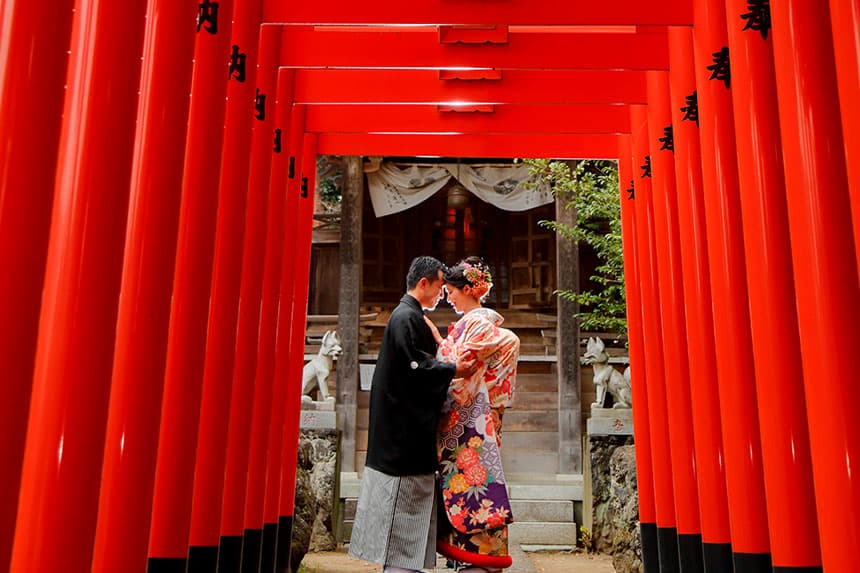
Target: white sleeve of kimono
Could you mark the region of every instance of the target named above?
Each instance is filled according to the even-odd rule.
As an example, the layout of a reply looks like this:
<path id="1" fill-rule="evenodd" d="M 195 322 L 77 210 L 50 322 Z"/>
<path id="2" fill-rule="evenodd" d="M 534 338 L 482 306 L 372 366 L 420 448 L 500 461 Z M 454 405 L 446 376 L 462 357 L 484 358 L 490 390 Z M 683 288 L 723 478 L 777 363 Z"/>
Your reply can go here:
<path id="1" fill-rule="evenodd" d="M 486 320 L 478 320 L 469 325 L 461 338 L 461 342 L 458 356 L 462 356 L 470 353 L 479 361 L 484 361 L 497 351 L 500 341 L 495 325 Z"/>

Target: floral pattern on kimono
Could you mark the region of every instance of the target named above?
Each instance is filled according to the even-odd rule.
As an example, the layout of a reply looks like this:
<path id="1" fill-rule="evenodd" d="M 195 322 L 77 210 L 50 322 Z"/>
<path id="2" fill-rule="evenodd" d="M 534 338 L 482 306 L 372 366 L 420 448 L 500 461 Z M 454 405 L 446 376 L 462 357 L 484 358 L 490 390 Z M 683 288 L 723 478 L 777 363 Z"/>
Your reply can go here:
<path id="1" fill-rule="evenodd" d="M 469 378 L 455 378 L 450 385 L 440 422 L 439 451 L 442 497 L 446 514 L 452 530 L 442 541 L 472 553 L 487 555 L 507 555 L 507 525 L 513 521 L 500 454 L 500 433 L 504 411 L 513 394 L 520 340 L 511 331 L 498 327 L 504 319 L 492 309 L 478 308 L 469 312 L 449 328 L 448 337 L 440 344 L 437 355 L 440 360 L 454 362 L 465 354 L 477 360 L 479 369 Z"/>

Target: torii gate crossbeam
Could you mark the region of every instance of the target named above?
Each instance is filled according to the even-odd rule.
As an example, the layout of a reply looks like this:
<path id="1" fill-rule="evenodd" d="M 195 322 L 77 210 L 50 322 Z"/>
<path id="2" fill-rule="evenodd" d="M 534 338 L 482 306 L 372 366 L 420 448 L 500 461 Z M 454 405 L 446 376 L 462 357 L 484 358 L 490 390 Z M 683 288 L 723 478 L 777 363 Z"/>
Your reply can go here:
<path id="1" fill-rule="evenodd" d="M 581 158 L 615 158 L 617 154 L 617 138 L 613 135 L 507 134 L 475 134 L 453 135 L 433 133 L 423 134 L 370 134 L 324 133 L 319 136 L 319 149 L 320 154 L 343 155 L 405 155 L 428 156 L 507 158 L 523 157 L 568 159 Z"/>
<path id="2" fill-rule="evenodd" d="M 629 110 L 623 105 L 499 105 L 458 107 L 430 105 L 389 105 L 375 104 L 343 105 L 307 105 L 306 129 L 310 132 L 326 133 L 420 132 L 491 133 L 538 133 L 573 134 L 630 132 Z"/>
<path id="3" fill-rule="evenodd" d="M 563 70 L 554 72 L 531 70 L 504 71 L 500 81 L 472 80 L 439 80 L 439 72 L 432 70 L 304 70 L 297 70 L 293 98 L 295 103 L 437 103 L 461 102 L 466 103 L 645 103 L 644 72 L 628 71 Z"/>
<path id="4" fill-rule="evenodd" d="M 453 2 L 449 0 L 430 0 L 408 4 L 397 0 L 379 0 L 369 4 L 349 2 L 286 2 L 282 0 L 266 0 L 263 20 L 274 23 L 330 24 L 454 24 L 587 25 L 692 25 L 692 3 L 685 0 L 605 0 L 601 2 L 592 2 L 557 0 L 510 0 L 506 1 L 464 0 Z"/>
<path id="5" fill-rule="evenodd" d="M 644 33 L 606 33 L 510 32 L 507 42 L 489 44 L 441 43 L 437 31 L 377 31 L 333 30 L 322 27 L 313 30 L 292 26 L 283 26 L 281 66 L 303 68 L 323 67 L 414 68 L 440 68 L 463 67 L 507 69 L 668 69 L 668 55 L 665 29 L 651 29 Z"/>

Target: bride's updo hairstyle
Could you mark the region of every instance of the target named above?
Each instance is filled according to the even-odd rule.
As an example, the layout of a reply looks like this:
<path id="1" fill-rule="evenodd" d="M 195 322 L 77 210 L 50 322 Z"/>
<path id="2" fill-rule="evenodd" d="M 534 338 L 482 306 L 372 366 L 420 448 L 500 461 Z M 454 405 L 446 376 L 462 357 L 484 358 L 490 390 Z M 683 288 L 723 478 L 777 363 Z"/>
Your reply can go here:
<path id="1" fill-rule="evenodd" d="M 462 290 L 468 284 L 472 289 L 474 296 L 482 302 L 489 293 L 492 286 L 492 276 L 488 266 L 480 257 L 474 256 L 469 256 L 454 266 L 449 268 L 444 274 L 444 282 Z"/>

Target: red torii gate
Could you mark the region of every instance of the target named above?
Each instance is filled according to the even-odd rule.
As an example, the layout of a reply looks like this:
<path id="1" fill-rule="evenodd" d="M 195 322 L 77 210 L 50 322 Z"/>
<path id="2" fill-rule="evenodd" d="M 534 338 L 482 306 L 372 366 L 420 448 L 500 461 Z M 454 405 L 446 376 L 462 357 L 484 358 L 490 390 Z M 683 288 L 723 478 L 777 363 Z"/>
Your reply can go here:
<path id="1" fill-rule="evenodd" d="M 369 155 L 396 155 L 406 149 L 418 149 L 416 155 L 471 157 L 518 157 L 523 149 L 531 149 L 530 156 L 537 158 L 611 158 L 616 154 L 617 144 L 615 136 L 603 134 L 582 136 L 577 135 L 515 134 L 462 135 L 430 134 L 336 134 L 319 135 L 319 150 L 321 154 L 344 155 L 353 154 L 363 146 Z"/>
<path id="2" fill-rule="evenodd" d="M 292 96 L 295 103 L 425 103 L 465 102 L 473 103 L 549 104 L 554 103 L 645 103 L 645 75 L 642 71 L 549 70 L 491 70 L 477 72 L 489 74 L 487 78 L 460 78 L 470 73 L 454 71 L 449 75 L 432 70 L 339 70 L 299 70 L 295 72 L 295 83 Z M 589 86 L 588 91 L 581 88 L 585 85 Z"/>
<path id="3" fill-rule="evenodd" d="M 665 27 L 624 27 L 615 31 L 589 32 L 587 27 L 558 32 L 556 28 L 501 27 L 502 36 L 495 28 L 405 28 L 374 31 L 366 27 L 348 28 L 333 26 L 320 26 L 312 30 L 297 25 L 283 27 L 281 66 L 303 68 L 359 67 L 386 68 L 473 68 L 522 69 L 626 69 L 634 70 L 668 69 L 668 49 Z M 541 54 L 538 62 L 534 57 L 535 53 Z"/>
<path id="4" fill-rule="evenodd" d="M 380 104 L 352 105 L 334 105 L 308 106 L 306 114 L 306 131 L 318 133 L 392 133 L 396 132 L 459 133 L 520 133 L 547 134 L 630 133 L 629 109 L 623 105 L 496 105 L 460 107 L 440 106 L 435 104 L 421 105 L 384 105 Z"/>
<path id="5" fill-rule="evenodd" d="M 689 433 L 660 427 L 661 380 L 666 367 L 666 388 L 684 392 L 680 360 L 689 339 L 689 370 L 711 381 L 691 379 L 689 392 L 716 397 L 714 369 L 718 375 L 735 571 L 769 570 L 771 557 L 780 570 L 813 570 L 819 565 L 817 532 L 812 527 L 816 513 L 822 525 L 822 557 L 828 570 L 848 570 L 857 555 L 857 481 L 849 473 L 858 437 L 849 429 L 850 371 L 837 361 L 820 361 L 835 331 L 853 344 L 857 320 L 856 233 L 853 233 L 844 156 L 842 154 L 840 118 L 852 134 L 847 111 L 840 116 L 828 20 L 815 11 L 821 7 L 797 0 L 774 13 L 775 70 L 783 80 L 776 90 L 769 41 L 754 39 L 762 25 L 743 34 L 738 24 L 727 30 L 720 14 L 749 15 L 747 2 L 698 0 L 692 13 L 690 3 L 604 2 L 572 7 L 563 2 L 503 3 L 493 15 L 499 23 L 694 25 L 697 63 L 694 71 L 689 31 L 670 29 L 671 89 L 665 74 L 649 74 L 646 97 L 625 103 L 648 103 L 648 110 L 633 109 L 633 150 L 618 153 L 623 182 L 650 164 L 654 180 L 637 178 L 635 215 L 625 208 L 627 242 L 635 241 L 635 271 L 641 293 L 630 292 L 631 306 L 641 300 L 644 312 L 636 332 L 638 311 L 631 311 L 631 361 L 641 365 L 637 401 L 647 396 L 649 407 L 637 410 L 636 437 L 640 456 L 651 441 L 661 570 L 678 570 L 678 559 L 669 550 L 676 516 L 679 520 L 697 504 L 681 495 L 688 492 L 671 473 L 690 474 L 690 457 L 676 463 L 677 451 L 689 451 Z M 152 2 L 160 21 L 151 24 L 144 63 L 139 136 L 133 165 L 134 108 L 129 103 L 137 84 L 135 42 L 142 38 L 142 23 L 131 34 L 115 24 L 141 14 L 143 7 L 100 7 L 76 24 L 12 570 L 89 569 L 89 544 L 97 502 L 91 484 L 101 465 L 100 430 L 106 411 L 113 342 L 112 326 L 117 310 L 103 303 L 117 297 L 122 264 L 123 306 L 120 308 L 95 563 L 96 569 L 136 568 L 134 547 L 145 543 L 154 461 L 134 466 L 136 439 L 149 443 L 140 451 L 155 455 L 161 399 L 154 400 L 166 362 L 165 413 L 179 372 L 193 374 L 169 353 L 179 354 L 184 301 L 178 294 L 200 292 L 182 276 L 202 269 L 208 295 L 212 256 L 183 258 L 183 237 L 194 243 L 194 235 L 181 230 L 172 315 L 168 312 L 177 223 L 215 216 L 200 216 L 207 183 L 186 176 L 180 214 L 177 188 L 181 181 L 183 155 L 191 167 L 206 145 L 220 153 L 220 141 L 207 141 L 204 124 L 224 87 L 222 66 L 204 80 L 205 43 L 199 41 L 194 94 L 207 93 L 206 87 L 221 84 L 211 98 L 192 98 L 188 153 L 174 142 L 184 136 L 184 99 L 190 81 L 190 35 L 181 23 L 187 21 L 191 5 Z M 43 184 L 25 198 L 29 181 L 59 139 L 63 54 L 67 48 L 70 17 L 61 9 L 56 29 L 35 24 L 35 13 L 18 1 L 4 15 L 12 24 L 8 51 L 3 52 L 1 137 L 4 139 L 0 249 L 4 278 L 9 268 L 21 269 L 19 283 L 1 291 L 5 306 L 20 303 L 2 345 L 15 351 L 3 355 L 3 391 L 9 393 L 10 459 L 20 459 L 38 322 L 40 245 L 47 245 L 47 217 L 51 210 L 53 168 L 42 169 Z M 408 8 L 388 1 L 372 7 L 265 4 L 264 19 L 271 22 L 486 24 L 487 2 L 459 1 L 455 13 L 445 1 Z M 408 149 L 466 155 L 484 140 L 481 155 L 532 155 L 516 145 L 538 144 L 535 135 L 504 136 L 517 138 L 503 148 L 492 142 L 500 136 L 320 134 L 319 149 L 383 154 L 393 144 L 401 155 Z M 281 282 L 278 262 L 257 267 L 264 287 L 263 315 L 279 284 L 301 313 L 302 253 L 287 251 L 285 269 L 299 271 Z M 278 106 L 284 146 L 296 158 L 308 119 L 291 103 L 310 93 L 284 99 L 290 107 Z M 249 197 L 267 187 L 272 130 L 256 129 Z M 125 206 L 112 178 L 135 172 L 124 263 L 116 245 L 126 223 L 115 214 Z M 738 77 L 758 88 L 747 97 L 730 95 L 729 80 L 720 76 L 721 45 L 753 56 L 733 62 L 734 90 L 739 88 Z M 252 45 L 260 23 L 259 4 L 244 6 L 235 34 L 246 34 L 237 45 Z M 289 346 L 260 353 L 264 379 L 299 363 L 288 360 Z M 713 414 L 713 408 L 696 410 L 696 461 L 700 494 L 707 478 L 702 475 L 706 452 L 719 451 L 720 445 L 701 443 L 699 415 Z M 286 160 L 272 162 L 271 188 L 289 180 L 288 202 L 300 194 L 301 177 L 290 178 Z M 751 332 L 778 334 L 793 352 L 778 356 L 773 347 L 751 352 Z M 700 139 L 678 104 L 697 93 L 702 110 Z M 814 390 L 812 374 L 820 373 L 846 400 L 836 405 Z M 142 413 L 156 421 L 126 426 L 114 409 L 149 405 Z M 615 135 L 595 134 L 579 138 L 584 155 L 603 155 L 599 140 L 614 142 Z M 134 501 L 147 524 L 111 521 Z M 38 64 L 24 69 L 19 47 L 36 43 L 44 52 L 38 52 Z M 555 156 L 581 155 L 571 152 L 577 135 L 557 136 Z M 711 296 L 715 306 L 713 331 L 688 318 L 701 317 Z M 857 57 L 838 60 L 840 80 L 856 76 Z M 705 559 L 721 559 L 727 539 L 713 544 L 705 537 Z M 229 160 L 223 166 L 221 189 L 225 181 L 242 181 L 241 171 Z M 14 251 L 32 237 L 31 268 L 22 263 Z M 249 133 L 247 117 L 227 106 L 238 127 L 233 136 Z M 663 127 L 673 126 L 677 153 L 672 163 Z M 639 465 L 644 524 L 649 477 Z M 130 482 L 142 487 L 139 501 L 118 494 Z M 173 556 L 150 553 L 150 567 L 168 566 Z M 748 381 L 754 362 L 757 405 L 749 401 Z M 247 85 L 229 83 L 235 96 L 251 102 Z M 699 496 L 705 535 L 708 504 L 722 501 Z M 817 503 L 796 491 L 812 491 L 810 466 L 815 474 Z M 799 69 L 813 83 L 795 84 L 786 80 Z M 225 273 L 216 263 L 213 306 Z M 267 252 L 277 259 L 278 232 L 272 233 Z M 63 532 L 72 515 L 92 516 Z M 843 88 L 842 110 L 852 109 L 851 93 Z M 129 542 L 125 554 L 110 543 L 113 538 Z M 857 26 L 856 20 L 838 21 L 837 31 Z M 796 375 L 802 354 L 806 389 Z M 156 342 L 171 322 L 169 344 Z M 812 465 L 806 443 L 807 422 L 811 428 Z M 659 349 L 650 346 L 661 340 L 668 348 L 665 362 Z M 112 109 L 107 121 L 88 110 Z M 121 474 L 109 474 L 115 462 L 126 463 Z M 21 124 L 43 118 L 38 131 Z M 223 149 L 241 149 L 228 135 Z M 169 85 L 156 81 L 163 73 L 177 82 Z M 307 244 L 309 227 L 295 224 Z M 686 571 L 692 556 L 682 554 L 681 567 Z M 770 166 L 770 179 L 759 178 L 763 166 Z M 479 94 L 494 94 L 492 88 L 471 89 Z M 741 174 L 733 160 L 738 145 Z M 36 97 L 27 89 L 47 86 Z M 644 425 L 641 415 L 659 414 Z M 838 526 L 823 528 L 838 514 Z M 159 457 L 171 444 L 162 439 Z M 314 136 L 308 136 L 306 149 L 314 148 Z M 785 166 L 785 186 L 779 184 L 781 169 Z M 672 207 L 677 172 L 677 206 Z M 812 266 L 815 280 L 803 280 Z M 16 493 L 18 476 L 8 482 Z M 76 326 L 87 316 L 86 331 Z M 686 306 L 687 321 L 676 310 Z M 95 38 L 89 53 L 84 41 Z"/>
<path id="6" fill-rule="evenodd" d="M 483 0 L 458 0 L 454 5 L 447 0 L 432 0 L 416 6 L 408 6 L 393 0 L 382 0 L 370 6 L 350 5 L 344 2 L 325 5 L 293 5 L 275 0 L 264 2 L 263 21 L 275 23 L 320 24 L 391 24 L 410 25 L 423 24 L 486 25 L 490 24 L 551 26 L 568 25 L 595 26 L 628 25 L 684 26 L 693 24 L 693 4 L 684 0 L 650 0 L 638 2 L 631 0 L 606 0 L 600 3 L 588 2 L 570 3 L 563 0 L 512 0 L 488 3 Z"/>

